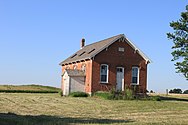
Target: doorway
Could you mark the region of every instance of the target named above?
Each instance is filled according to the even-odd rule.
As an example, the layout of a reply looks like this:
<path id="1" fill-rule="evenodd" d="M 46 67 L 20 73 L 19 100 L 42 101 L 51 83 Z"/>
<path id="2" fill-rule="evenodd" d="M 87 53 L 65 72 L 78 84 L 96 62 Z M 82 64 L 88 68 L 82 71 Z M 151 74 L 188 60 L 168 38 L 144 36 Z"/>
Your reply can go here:
<path id="1" fill-rule="evenodd" d="M 124 91 L 124 68 L 122 67 L 117 67 L 116 72 L 116 84 L 117 82 L 116 89 L 118 91 Z"/>

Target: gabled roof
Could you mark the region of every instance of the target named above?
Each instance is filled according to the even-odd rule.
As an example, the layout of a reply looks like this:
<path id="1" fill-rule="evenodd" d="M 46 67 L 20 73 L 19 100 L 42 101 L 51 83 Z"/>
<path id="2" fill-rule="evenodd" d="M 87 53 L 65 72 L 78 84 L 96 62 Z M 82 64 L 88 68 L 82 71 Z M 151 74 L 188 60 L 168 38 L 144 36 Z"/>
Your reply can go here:
<path id="1" fill-rule="evenodd" d="M 74 63 L 75 62 L 84 60 L 91 59 L 94 57 L 103 50 L 115 42 L 120 39 L 124 41 L 125 42 L 126 42 L 139 54 L 149 63 L 152 61 L 137 47 L 132 42 L 126 38 L 124 34 L 119 34 L 121 35 L 118 35 L 102 40 L 98 42 L 96 42 L 92 44 L 87 45 L 85 46 L 81 49 L 68 58 L 61 62 L 60 65 L 65 65 L 70 63 Z"/>

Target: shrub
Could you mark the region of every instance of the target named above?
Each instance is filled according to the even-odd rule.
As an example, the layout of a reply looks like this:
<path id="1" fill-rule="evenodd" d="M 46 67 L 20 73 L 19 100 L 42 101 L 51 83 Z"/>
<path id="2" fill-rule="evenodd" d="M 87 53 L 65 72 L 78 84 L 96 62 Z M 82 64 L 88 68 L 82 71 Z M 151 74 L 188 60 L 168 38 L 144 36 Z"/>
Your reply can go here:
<path id="1" fill-rule="evenodd" d="M 169 91 L 169 93 L 171 93 L 182 94 L 182 90 L 177 88 L 176 90 L 176 88 L 174 89 Z"/>
<path id="2" fill-rule="evenodd" d="M 80 91 L 77 92 L 71 92 L 69 95 L 69 96 L 74 97 L 88 97 L 90 95 L 84 92 L 78 92 Z"/>
<path id="3" fill-rule="evenodd" d="M 125 91 L 115 91 L 115 89 L 113 89 L 110 91 L 110 95 L 109 95 L 108 99 L 119 100 L 130 100 L 134 98 L 133 93 L 133 91 L 131 89 L 127 88 L 126 87 Z"/>
<path id="4" fill-rule="evenodd" d="M 160 96 L 146 96 L 142 97 L 138 97 L 137 99 L 139 100 L 148 101 L 161 101 L 162 100 Z"/>
<path id="5" fill-rule="evenodd" d="M 188 90 L 186 90 L 182 93 L 184 94 L 188 94 Z"/>
<path id="6" fill-rule="evenodd" d="M 115 91 L 115 89 L 113 89 L 109 92 L 100 91 L 96 92 L 95 92 L 93 96 L 95 97 L 99 97 L 104 99 L 115 100 L 134 100 L 132 99 L 144 100 L 159 101 L 161 101 L 161 98 L 158 96 L 149 96 L 145 95 L 145 96 L 134 95 L 132 90 L 127 88 L 127 89 L 124 90 L 126 91 Z"/>
<path id="7" fill-rule="evenodd" d="M 124 100 L 129 100 L 133 99 L 133 93 L 131 89 L 125 89 L 125 91 L 123 93 L 122 91 L 123 97 Z"/>
<path id="8" fill-rule="evenodd" d="M 58 92 L 61 97 L 63 96 L 63 91 L 61 90 Z"/>
<path id="9" fill-rule="evenodd" d="M 132 84 L 134 94 L 136 94 L 138 87 L 139 86 L 133 85 Z M 128 89 L 130 88 L 126 88 L 124 89 Z"/>
<path id="10" fill-rule="evenodd" d="M 154 91 L 152 90 L 150 90 L 150 93 L 154 93 Z"/>
<path id="11" fill-rule="evenodd" d="M 149 100 L 156 101 L 161 101 L 161 98 L 158 96 L 151 96 L 147 99 Z"/>

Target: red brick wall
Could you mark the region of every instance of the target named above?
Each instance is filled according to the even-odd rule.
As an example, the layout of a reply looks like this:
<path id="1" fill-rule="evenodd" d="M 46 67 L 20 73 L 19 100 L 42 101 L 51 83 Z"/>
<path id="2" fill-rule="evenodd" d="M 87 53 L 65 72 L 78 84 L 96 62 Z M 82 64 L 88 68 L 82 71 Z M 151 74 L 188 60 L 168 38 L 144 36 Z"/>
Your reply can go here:
<path id="1" fill-rule="evenodd" d="M 107 91 L 116 86 L 116 67 L 124 67 L 124 80 L 125 86 L 131 87 L 132 71 L 132 67 L 135 66 L 139 66 L 140 68 L 139 81 L 139 85 L 137 86 L 138 90 L 138 92 L 146 92 L 147 84 L 147 66 L 146 61 L 136 52 L 135 54 L 135 52 L 130 45 L 124 42 L 119 42 L 117 41 L 97 55 L 95 57 L 92 64 L 93 69 L 92 72 L 92 92 L 99 91 Z M 108 84 L 101 84 L 100 81 L 100 64 L 108 64 L 109 66 L 109 75 Z M 125 49 L 124 52 L 120 52 L 118 51 L 118 47 L 122 47 Z"/>
<path id="2" fill-rule="evenodd" d="M 91 86 L 92 72 L 92 60 L 88 60 L 86 63 L 86 76 L 85 87 L 85 91 L 90 94 L 91 94 Z"/>
<path id="3" fill-rule="evenodd" d="M 86 72 L 85 85 L 85 90 L 87 93 L 91 93 L 91 75 L 92 71 L 91 73 L 92 69 L 92 60 L 87 60 L 87 61 L 75 63 L 76 64 L 71 64 L 62 66 L 62 72 L 63 74 L 65 70 L 68 66 L 69 69 L 74 69 L 74 66 L 76 66 L 78 67 L 76 68 L 81 70 L 83 64 L 85 64 L 86 68 Z M 63 87 L 64 83 L 63 76 L 62 78 L 61 85 L 61 89 L 64 90 L 64 85 Z"/>

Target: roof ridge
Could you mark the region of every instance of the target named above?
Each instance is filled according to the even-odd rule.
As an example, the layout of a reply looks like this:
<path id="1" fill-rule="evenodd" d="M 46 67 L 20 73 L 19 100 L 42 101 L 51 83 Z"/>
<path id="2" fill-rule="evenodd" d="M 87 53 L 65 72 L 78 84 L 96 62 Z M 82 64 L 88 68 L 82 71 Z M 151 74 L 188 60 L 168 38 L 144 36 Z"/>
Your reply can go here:
<path id="1" fill-rule="evenodd" d="M 110 39 L 114 37 L 121 36 L 122 35 L 123 36 L 125 34 L 119 34 L 114 36 L 113 36 L 109 38 L 104 39 L 96 42 L 92 42 L 92 43 L 85 46 L 83 47 L 86 47 L 97 43 L 102 42 L 106 40 Z"/>

